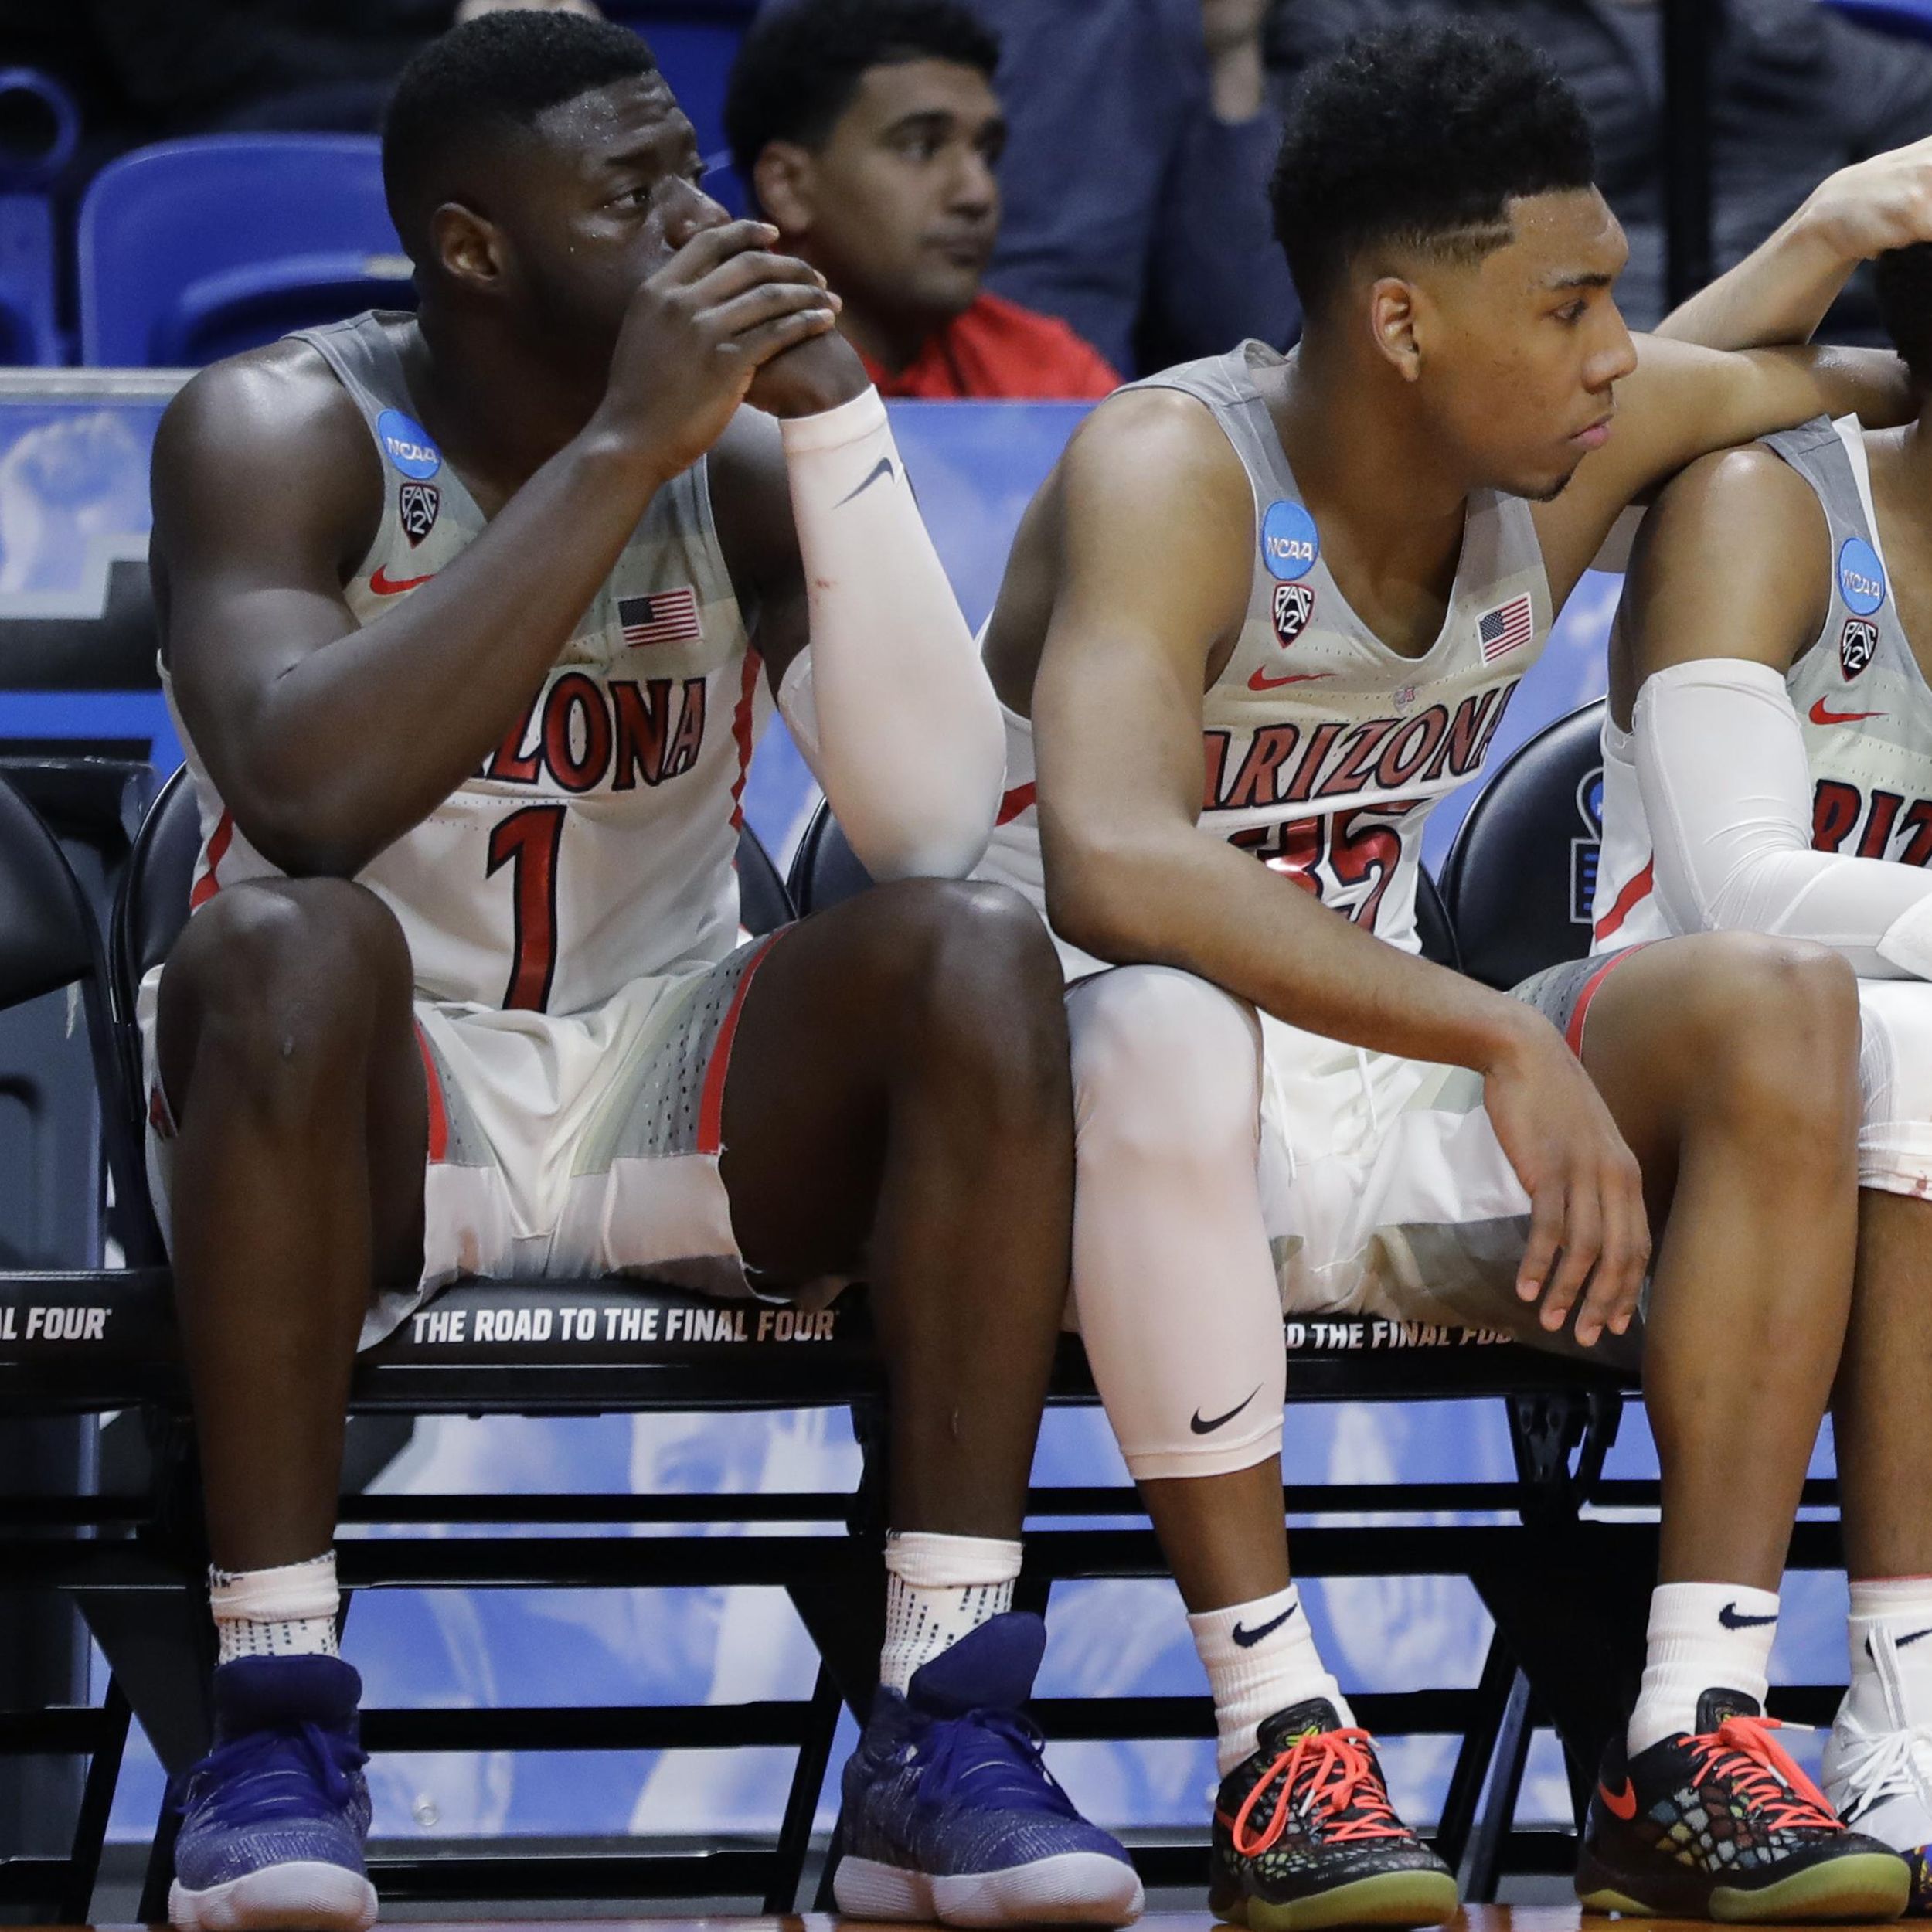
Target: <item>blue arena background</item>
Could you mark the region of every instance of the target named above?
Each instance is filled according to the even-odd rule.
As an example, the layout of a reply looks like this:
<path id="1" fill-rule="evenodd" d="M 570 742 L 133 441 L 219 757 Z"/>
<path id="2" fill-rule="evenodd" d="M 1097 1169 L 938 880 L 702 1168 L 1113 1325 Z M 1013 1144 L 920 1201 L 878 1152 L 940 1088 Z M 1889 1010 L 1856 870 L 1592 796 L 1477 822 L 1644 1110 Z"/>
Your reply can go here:
<path id="1" fill-rule="evenodd" d="M 377 1706 L 724 1702 L 807 1693 L 815 1654 L 780 1591 L 370 1593 L 355 1600 L 345 1647 Z M 158 371 L 0 373 L 0 617 L 98 616 L 111 563 L 146 554 L 148 449 L 175 376 Z M 389 1492 L 754 1492 L 850 1487 L 859 1461 L 846 1417 L 837 1411 L 776 1416 L 424 1421 L 376 1487 Z M 386 1757 L 372 1766 L 378 1835 L 709 1835 L 776 1828 L 790 1770 L 787 1750 Z M 892 410 L 906 468 L 970 623 L 989 611 L 1018 516 L 1083 412 L 1080 405 L 901 403 Z M 1310 1621 L 1345 1688 L 1396 1690 L 1478 1679 L 1490 1622 L 1465 1581 L 1436 1578 L 1336 1580 L 1308 1587 Z M 1512 1459 L 1496 1404 L 1291 1408 L 1286 1458 L 1290 1481 L 1509 1480 Z M 1168 1583 L 1100 1581 L 1062 1585 L 1053 1599 L 1043 1695 L 1175 1694 L 1202 1688 L 1175 1592 Z M 1052 1763 L 1089 1813 L 1117 1826 L 1199 1825 L 1213 1781 L 1209 1743 L 1058 1746 Z M 1492 767 L 1539 726 L 1603 691 L 1603 645 L 1620 580 L 1592 572 L 1512 703 L 1492 750 Z M 157 691 L 12 691 L 0 658 L 0 740 L 141 740 L 165 774 L 180 757 Z M 1780 1681 L 1842 1682 L 1844 1586 L 1835 1575 L 1790 1577 L 1773 1674 Z M 776 725 L 757 751 L 745 799 L 752 823 L 783 865 L 816 795 L 795 750 Z M 1100 1483 L 1123 1474 L 1103 1417 L 1084 1410 L 1048 1416 L 1036 1474 L 1043 1483 Z M 1420 1825 L 1436 1817 L 1455 1740 L 1393 1740 L 1386 1753 L 1398 1805 Z M 120 1783 L 116 1833 L 145 1839 L 160 1800 L 159 1767 L 135 1749 Z M 1569 1818 L 1558 1757 L 1546 1736 L 1533 1753 L 1519 1820 Z M 1640 1411 L 1629 1410 L 1607 1475 L 1654 1475 L 1655 1462 Z M 1438 866 L 1468 794 L 1437 813 L 1427 850 Z M 1828 1427 L 1813 1473 L 1831 1471 Z M 1580 809 L 1576 837 L 1596 832 Z"/>

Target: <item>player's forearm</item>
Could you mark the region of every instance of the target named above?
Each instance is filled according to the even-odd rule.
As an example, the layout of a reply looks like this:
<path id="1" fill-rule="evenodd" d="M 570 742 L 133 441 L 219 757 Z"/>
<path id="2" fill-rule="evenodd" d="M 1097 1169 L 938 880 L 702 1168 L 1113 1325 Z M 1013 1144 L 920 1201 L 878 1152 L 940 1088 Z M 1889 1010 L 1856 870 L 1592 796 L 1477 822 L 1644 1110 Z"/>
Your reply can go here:
<path id="1" fill-rule="evenodd" d="M 1820 217 L 1815 196 L 1741 262 L 1674 310 L 1658 327 L 1655 333 L 1719 349 L 1739 349 L 1808 341 L 1859 259 L 1846 253 L 1831 224 Z"/>
<path id="2" fill-rule="evenodd" d="M 472 774 L 515 723 L 607 577 L 657 486 L 631 450 L 588 430 L 536 472 L 454 562 L 391 611 L 298 661 L 268 687 L 249 730 L 245 770 L 223 787 L 245 831 L 263 852 L 291 872 L 350 876 L 434 809 Z"/>
<path id="3" fill-rule="evenodd" d="M 1043 815 L 1049 829 L 1046 855 L 1049 917 L 1067 941 L 1110 962 L 1172 964 L 1213 982 L 1291 1024 L 1353 1046 L 1486 1072 L 1518 1047 L 1526 1029 L 1543 1025 L 1530 1009 L 1469 979 L 1380 940 L 1226 842 L 1189 827 L 1153 834 L 1125 828 L 1110 836 L 1077 841 L 1052 835 L 1050 816 Z"/>
<path id="4" fill-rule="evenodd" d="M 783 430 L 794 521 L 808 594 L 810 645 L 780 685 L 784 713 L 856 854 L 875 878 L 964 876 L 982 854 L 997 812 L 1004 772 L 1004 730 L 996 699 L 914 500 L 877 392 L 872 390 L 822 415 L 787 420 Z"/>

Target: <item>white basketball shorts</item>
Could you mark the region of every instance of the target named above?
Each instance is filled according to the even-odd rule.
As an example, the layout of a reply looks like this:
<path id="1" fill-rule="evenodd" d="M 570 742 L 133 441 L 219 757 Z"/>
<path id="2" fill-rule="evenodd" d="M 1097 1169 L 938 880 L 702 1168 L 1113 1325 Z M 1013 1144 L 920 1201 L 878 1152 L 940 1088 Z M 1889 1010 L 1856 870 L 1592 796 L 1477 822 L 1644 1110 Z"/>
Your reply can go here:
<path id="1" fill-rule="evenodd" d="M 712 1293 L 749 1293 L 719 1169 L 724 1087 L 737 1019 L 753 975 L 780 934 L 750 942 L 713 966 L 631 981 L 603 1007 L 570 1016 L 418 1000 L 414 1013 L 427 1083 L 429 1121 L 422 1278 L 411 1287 L 383 1294 L 372 1302 L 359 1345 L 378 1343 L 442 1285 L 460 1277 L 512 1280 L 583 1279 L 629 1271 Z M 138 1009 L 149 1107 L 146 1150 L 151 1189 L 164 1233 L 168 1232 L 174 1124 L 155 1065 L 153 1041 L 162 967 L 143 980 Z"/>

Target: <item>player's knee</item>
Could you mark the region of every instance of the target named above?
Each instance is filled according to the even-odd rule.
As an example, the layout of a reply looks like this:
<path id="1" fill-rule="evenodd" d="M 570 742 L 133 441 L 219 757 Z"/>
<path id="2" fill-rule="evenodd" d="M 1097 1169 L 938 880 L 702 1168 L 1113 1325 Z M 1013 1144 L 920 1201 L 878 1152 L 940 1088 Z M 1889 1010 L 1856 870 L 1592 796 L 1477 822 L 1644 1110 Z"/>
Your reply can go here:
<path id="1" fill-rule="evenodd" d="M 343 881 L 304 880 L 298 891 L 239 889 L 220 894 L 192 919 L 162 976 L 163 1029 L 169 1007 L 189 1010 L 201 1051 L 220 1056 L 225 1076 L 283 1090 L 339 1075 L 346 1060 L 366 1046 L 376 1015 L 407 991 L 410 972 L 406 943 L 393 914 L 367 889 Z"/>
<path id="2" fill-rule="evenodd" d="M 1231 995 L 1191 975 L 1163 966 L 1117 968 L 1078 988 L 1069 1004 L 1077 1130 L 1083 1160 L 1111 1154 L 1158 1161 L 1165 1166 L 1253 1158 L 1258 1118 L 1260 1046 L 1252 1014 Z"/>
<path id="3" fill-rule="evenodd" d="M 914 1036 L 908 1047 L 934 1073 L 985 1091 L 1003 1107 L 1064 1111 L 1066 1092 L 1066 1049 L 1063 975 L 1045 924 L 1021 896 L 1005 886 L 975 881 L 917 881 L 893 889 L 905 896 L 900 978 L 906 1018 Z"/>
<path id="4" fill-rule="evenodd" d="M 1694 1065 L 1709 1101 L 1731 1125 L 1761 1138 L 1768 1150 L 1813 1162 L 1828 1148 L 1850 1156 L 1859 1114 L 1860 1019 L 1857 981 L 1847 961 L 1827 948 L 1808 943 L 1742 934 L 1725 935 L 1725 954 L 1700 977 Z"/>

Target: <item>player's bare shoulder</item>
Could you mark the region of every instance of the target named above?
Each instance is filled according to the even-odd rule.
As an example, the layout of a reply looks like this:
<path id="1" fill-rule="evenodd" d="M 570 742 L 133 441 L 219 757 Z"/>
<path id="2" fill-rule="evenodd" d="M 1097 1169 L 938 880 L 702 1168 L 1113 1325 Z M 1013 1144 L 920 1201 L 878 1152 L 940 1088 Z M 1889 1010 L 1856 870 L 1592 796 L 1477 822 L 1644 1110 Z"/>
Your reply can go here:
<path id="1" fill-rule="evenodd" d="M 382 467 L 356 405 L 319 352 L 304 343 L 286 340 L 214 364 L 196 375 L 169 404 L 157 432 L 152 462 L 154 527 L 151 557 L 160 595 L 182 571 L 222 568 L 225 560 L 243 556 L 321 558 L 336 570 L 338 583 L 373 539 L 382 513 Z"/>

